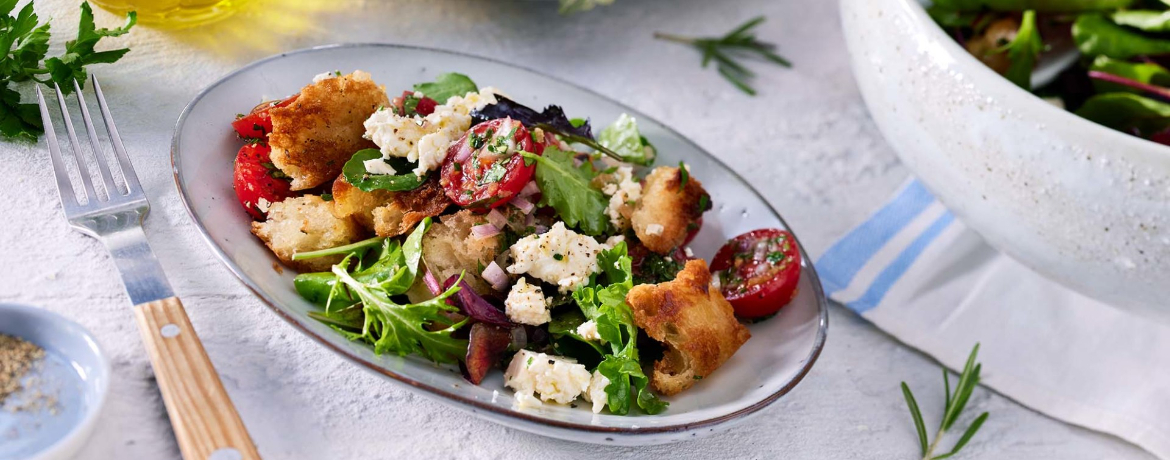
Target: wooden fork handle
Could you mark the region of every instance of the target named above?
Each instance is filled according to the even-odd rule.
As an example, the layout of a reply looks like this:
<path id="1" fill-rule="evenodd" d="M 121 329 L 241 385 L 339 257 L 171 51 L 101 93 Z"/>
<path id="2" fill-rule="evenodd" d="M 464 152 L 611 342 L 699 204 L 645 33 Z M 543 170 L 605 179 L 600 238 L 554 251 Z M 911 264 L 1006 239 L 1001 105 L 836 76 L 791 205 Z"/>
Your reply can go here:
<path id="1" fill-rule="evenodd" d="M 198 337 L 178 297 L 164 299 L 135 305 L 135 314 L 142 337 L 150 356 L 151 363 L 184 460 L 261 459 Z"/>

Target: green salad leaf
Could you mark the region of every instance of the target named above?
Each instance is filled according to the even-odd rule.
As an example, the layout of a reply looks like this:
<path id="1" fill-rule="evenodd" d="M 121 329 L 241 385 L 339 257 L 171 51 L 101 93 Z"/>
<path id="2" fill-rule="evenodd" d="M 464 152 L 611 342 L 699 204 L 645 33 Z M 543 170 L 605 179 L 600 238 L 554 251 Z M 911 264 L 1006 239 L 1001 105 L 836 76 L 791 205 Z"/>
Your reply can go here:
<path id="1" fill-rule="evenodd" d="M 1136 132 L 1143 136 L 1148 136 L 1170 128 L 1170 104 L 1131 93 L 1116 92 L 1096 95 L 1088 99 L 1075 113 L 1080 116 L 1103 125 L 1125 132 Z"/>
<path id="2" fill-rule="evenodd" d="M 368 192 L 375 190 L 403 191 L 416 189 L 426 181 L 427 176 L 418 176 L 412 172 L 416 165 L 401 158 L 392 158 L 386 161 L 397 171 L 405 171 L 405 173 L 396 175 L 372 174 L 367 172 L 364 162 L 373 159 L 382 158 L 381 152 L 376 149 L 364 149 L 355 153 L 343 167 L 343 173 L 348 183 L 363 191 Z"/>
<path id="3" fill-rule="evenodd" d="M 1036 12 L 1029 9 L 1022 14 L 1021 22 L 1015 38 L 1002 48 L 1008 55 L 1010 62 L 1010 66 L 1004 77 L 1018 86 L 1026 90 L 1031 90 L 1031 76 L 1037 60 L 1044 47 L 1036 26 Z"/>
<path id="4" fill-rule="evenodd" d="M 933 0 L 933 5 L 944 9 L 962 11 L 973 11 L 977 12 L 986 9 L 997 11 L 1017 11 L 1034 10 L 1042 12 L 1077 12 L 1110 10 L 1129 7 L 1136 0 Z"/>
<path id="5" fill-rule="evenodd" d="M 645 137 L 640 134 L 635 118 L 624 113 L 619 116 L 617 120 L 598 135 L 597 142 L 619 155 L 619 160 L 644 166 L 652 164 L 656 155 L 656 150 Z"/>
<path id="6" fill-rule="evenodd" d="M 1082 53 L 1089 56 L 1103 55 L 1111 58 L 1123 60 L 1142 55 L 1153 55 L 1170 53 L 1170 39 L 1163 39 L 1145 35 L 1138 31 L 1124 27 L 1115 23 L 1103 14 L 1097 13 L 1080 14 L 1075 21 L 1072 28 L 1072 35 Z"/>
<path id="7" fill-rule="evenodd" d="M 608 201 L 601 191 L 589 185 L 596 174 L 588 163 L 574 166 L 574 153 L 563 151 L 551 146 L 545 148 L 543 156 L 522 152 L 526 159 L 536 160 L 535 180 L 542 194 L 540 204 L 554 208 L 567 226 L 579 228 L 583 233 L 594 236 L 601 235 L 608 229 L 608 219 L 605 213 Z"/>
<path id="8" fill-rule="evenodd" d="M 348 245 L 324 250 L 297 254 L 293 260 L 299 260 L 332 255 L 344 255 L 351 260 L 356 257 L 358 261 L 351 274 L 354 279 L 364 283 L 378 283 L 391 295 L 401 294 L 407 291 L 416 279 L 422 251 L 422 237 L 429 230 L 432 220 L 428 217 L 423 219 L 402 243 L 394 239 L 379 237 L 372 238 Z M 326 308 L 327 314 L 355 303 L 359 300 L 337 283 L 338 277 L 331 272 L 303 273 L 294 278 L 294 287 L 303 298 Z"/>
<path id="9" fill-rule="evenodd" d="M 1160 65 L 1150 62 L 1132 62 L 1117 60 L 1104 56 L 1099 56 L 1091 63 L 1090 70 L 1102 72 L 1118 76 L 1143 83 L 1161 86 L 1170 86 L 1170 71 Z M 1096 90 L 1101 93 L 1116 92 L 1128 92 L 1139 93 L 1139 89 L 1098 79 L 1093 79 L 1093 84 Z"/>
<path id="10" fill-rule="evenodd" d="M 439 75 L 434 82 L 426 82 L 413 85 L 413 89 L 434 100 L 440 104 L 444 104 L 451 96 L 463 96 L 470 92 L 474 92 L 478 91 L 478 87 L 467 75 L 451 72 Z"/>
<path id="11" fill-rule="evenodd" d="M 595 322 L 600 336 L 610 348 L 596 370 L 611 381 L 605 390 L 607 394 L 607 406 L 610 412 L 617 415 L 627 415 L 635 404 L 648 414 L 656 414 L 665 410 L 668 404 L 657 397 L 649 388 L 649 379 L 642 370 L 636 344 L 639 330 L 634 321 L 632 309 L 624 300 L 633 285 L 632 260 L 628 254 L 626 243 L 621 241 L 611 249 L 600 251 L 597 261 L 603 272 L 594 276 L 589 285 L 580 287 L 573 292 L 573 297 L 585 318 Z"/>
<path id="12" fill-rule="evenodd" d="M 1138 10 L 1122 10 L 1111 13 L 1110 18 L 1117 24 L 1142 30 L 1148 32 L 1166 32 L 1170 31 L 1170 11 Z"/>

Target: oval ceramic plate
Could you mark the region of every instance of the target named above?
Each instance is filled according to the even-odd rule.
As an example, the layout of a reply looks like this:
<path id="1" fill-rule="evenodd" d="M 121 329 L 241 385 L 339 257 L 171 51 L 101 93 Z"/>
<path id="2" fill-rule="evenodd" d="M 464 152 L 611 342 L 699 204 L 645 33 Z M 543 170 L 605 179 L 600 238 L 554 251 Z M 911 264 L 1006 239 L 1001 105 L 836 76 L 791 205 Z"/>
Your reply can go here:
<path id="1" fill-rule="evenodd" d="M 709 259 L 728 238 L 756 228 L 788 227 L 763 198 L 729 168 L 675 132 L 640 113 L 593 92 L 538 73 L 501 62 L 439 50 L 389 45 L 366 44 L 322 47 L 282 54 L 253 63 L 211 85 L 188 105 L 176 124 L 172 149 L 174 173 L 180 194 L 199 229 L 223 262 L 278 315 L 316 341 L 357 364 L 446 403 L 495 422 L 539 434 L 578 441 L 632 445 L 670 442 L 714 432 L 763 409 L 791 390 L 807 374 L 823 347 L 827 328 L 827 305 L 811 262 L 805 256 L 798 297 L 773 318 L 750 326 L 753 337 L 721 369 L 678 396 L 667 398 L 671 407 L 660 415 L 617 416 L 606 413 L 595 415 L 582 403 L 576 408 L 547 404 L 539 409 L 514 410 L 512 392 L 503 386 L 501 372 L 495 372 L 479 386 L 468 384 L 454 366 L 437 366 L 419 357 L 376 356 L 368 346 L 350 341 L 306 315 L 317 308 L 299 297 L 293 288 L 293 270 L 274 271 L 275 257 L 249 232 L 251 219 L 239 206 L 232 188 L 232 161 L 241 145 L 228 123 L 260 101 L 295 94 L 317 74 L 337 70 L 348 72 L 358 69 L 370 72 L 391 94 L 445 72 L 467 73 L 478 85 L 499 87 L 516 100 L 537 108 L 550 104 L 561 105 L 570 116 L 589 117 L 602 127 L 624 112 L 637 117 L 643 133 L 660 151 L 659 165 L 686 162 L 711 195 L 715 208 L 706 214 L 705 224 L 692 245 L 696 255 Z"/>

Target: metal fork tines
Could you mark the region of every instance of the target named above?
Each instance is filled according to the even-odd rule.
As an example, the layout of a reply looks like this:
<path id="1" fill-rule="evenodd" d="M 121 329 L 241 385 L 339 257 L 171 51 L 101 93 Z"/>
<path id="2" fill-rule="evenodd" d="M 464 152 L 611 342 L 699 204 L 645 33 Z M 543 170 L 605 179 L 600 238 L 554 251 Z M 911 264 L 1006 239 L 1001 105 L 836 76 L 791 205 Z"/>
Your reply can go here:
<path id="1" fill-rule="evenodd" d="M 133 304 L 171 297 L 173 293 L 157 260 L 150 249 L 142 229 L 142 222 L 149 210 L 149 205 L 126 151 L 96 77 L 91 77 L 91 83 L 106 130 L 109 150 L 98 134 L 93 124 L 80 84 L 73 82 L 77 103 L 88 139 L 87 150 L 77 136 L 66 98 L 58 85 L 54 85 L 62 122 L 69 141 L 69 157 L 63 153 L 58 139 L 50 109 L 40 88 L 35 89 L 58 189 L 66 218 L 74 229 L 98 239 L 104 243 L 110 251 L 121 274 Z M 99 194 L 87 162 L 86 149 L 95 164 L 103 193 Z M 70 176 L 66 159 L 71 159 L 78 173 L 80 184 L 80 194 Z M 117 177 L 112 172 L 111 163 L 117 165 Z M 115 161 L 110 161 L 110 150 Z"/>

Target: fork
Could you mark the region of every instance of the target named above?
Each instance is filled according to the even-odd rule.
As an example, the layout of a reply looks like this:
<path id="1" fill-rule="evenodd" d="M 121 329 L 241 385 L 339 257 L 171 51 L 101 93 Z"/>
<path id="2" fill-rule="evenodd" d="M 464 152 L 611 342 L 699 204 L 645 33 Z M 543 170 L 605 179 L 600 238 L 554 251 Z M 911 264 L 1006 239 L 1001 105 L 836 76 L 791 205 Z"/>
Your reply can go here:
<path id="1" fill-rule="evenodd" d="M 145 237 L 142 224 L 149 210 L 149 204 L 128 157 L 96 77 L 92 77 L 91 83 L 122 180 L 120 185 L 112 173 L 108 153 L 97 135 L 81 89 L 75 79 L 73 83 L 92 154 L 99 171 L 104 196 L 97 193 L 74 128 L 65 97 L 57 83 L 54 88 L 82 188 L 79 199 L 66 167 L 47 104 L 38 85 L 36 92 L 57 185 L 65 215 L 71 227 L 102 242 L 110 252 L 132 303 L 139 329 L 147 350 L 181 453 L 186 460 L 259 459 L 259 455 L 198 337 L 179 299 L 172 290 Z"/>

